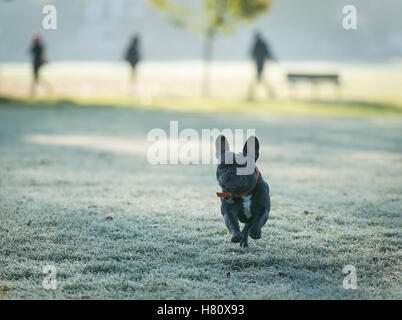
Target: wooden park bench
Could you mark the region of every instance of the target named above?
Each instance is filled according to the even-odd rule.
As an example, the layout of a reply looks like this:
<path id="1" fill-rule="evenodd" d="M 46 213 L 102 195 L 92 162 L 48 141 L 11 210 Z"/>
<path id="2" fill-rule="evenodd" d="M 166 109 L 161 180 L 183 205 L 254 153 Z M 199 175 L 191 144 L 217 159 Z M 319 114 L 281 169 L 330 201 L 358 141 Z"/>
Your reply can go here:
<path id="1" fill-rule="evenodd" d="M 287 76 L 288 81 L 291 85 L 292 87 L 292 91 L 294 91 L 294 84 L 302 82 L 307 83 L 311 83 L 315 94 L 317 94 L 318 90 L 318 84 L 323 83 L 331 83 L 335 85 L 337 90 L 337 94 L 339 95 L 340 82 L 339 75 L 337 74 L 325 74 L 303 73 L 288 73 Z"/>

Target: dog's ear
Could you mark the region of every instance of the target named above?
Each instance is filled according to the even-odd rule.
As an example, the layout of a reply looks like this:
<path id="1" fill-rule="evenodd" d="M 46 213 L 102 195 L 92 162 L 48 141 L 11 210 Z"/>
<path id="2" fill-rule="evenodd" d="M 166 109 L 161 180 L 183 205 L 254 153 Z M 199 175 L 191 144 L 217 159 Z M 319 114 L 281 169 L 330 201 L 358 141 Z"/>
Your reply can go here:
<path id="1" fill-rule="evenodd" d="M 249 154 L 249 156 L 253 156 L 253 154 L 256 162 L 259 157 L 259 143 L 258 139 L 254 136 L 250 136 L 247 140 L 243 148 L 243 155 L 247 157 Z"/>
<path id="2" fill-rule="evenodd" d="M 221 135 L 219 135 L 216 140 L 215 144 L 216 148 L 216 157 L 219 159 L 223 153 L 229 151 L 229 145 L 228 141 L 225 136 Z"/>

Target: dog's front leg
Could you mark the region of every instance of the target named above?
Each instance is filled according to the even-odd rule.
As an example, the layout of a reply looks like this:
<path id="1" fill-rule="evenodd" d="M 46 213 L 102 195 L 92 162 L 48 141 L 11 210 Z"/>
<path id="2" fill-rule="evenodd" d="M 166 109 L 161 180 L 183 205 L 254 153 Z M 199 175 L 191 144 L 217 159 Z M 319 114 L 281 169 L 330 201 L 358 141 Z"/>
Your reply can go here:
<path id="1" fill-rule="evenodd" d="M 256 239 L 260 239 L 261 237 L 261 229 L 268 219 L 269 214 L 268 210 L 266 210 L 261 214 L 256 216 L 256 218 L 253 222 L 253 223 L 250 227 L 250 229 L 249 234 L 251 238 Z"/>
<path id="2" fill-rule="evenodd" d="M 252 223 L 246 223 L 243 228 L 243 229 L 241 233 L 240 247 L 245 248 L 249 247 L 248 246 L 248 237 L 249 231 L 251 224 Z"/>
<path id="3" fill-rule="evenodd" d="M 228 208 L 223 208 L 222 206 L 222 214 L 224 218 L 225 223 L 228 229 L 232 235 L 231 241 L 235 243 L 236 243 L 240 242 L 241 236 L 239 223 L 237 217 L 237 215 L 235 211 Z"/>
<path id="4" fill-rule="evenodd" d="M 253 219 L 249 222 L 245 224 L 241 233 L 241 237 L 240 246 L 244 248 L 248 247 L 248 238 L 249 234 L 254 239 L 259 239 L 261 236 L 261 227 L 264 225 L 268 218 L 268 210 L 265 210 L 263 214 L 257 215 L 255 215 Z"/>

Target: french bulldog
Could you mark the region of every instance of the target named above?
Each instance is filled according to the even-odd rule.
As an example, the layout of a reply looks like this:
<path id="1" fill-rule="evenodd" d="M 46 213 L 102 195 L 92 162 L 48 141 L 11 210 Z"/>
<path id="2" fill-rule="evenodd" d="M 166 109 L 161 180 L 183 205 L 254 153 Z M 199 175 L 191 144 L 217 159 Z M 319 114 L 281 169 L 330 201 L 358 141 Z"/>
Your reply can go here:
<path id="1" fill-rule="evenodd" d="M 221 212 L 224 218 L 225 223 L 232 236 L 231 241 L 235 243 L 240 243 L 240 246 L 244 248 L 248 247 L 248 235 L 253 239 L 261 239 L 261 229 L 268 219 L 270 208 L 269 186 L 264 180 L 259 170 L 255 164 L 259 156 L 259 143 L 257 138 L 253 136 L 248 138 L 243 148 L 243 152 L 236 154 L 229 150 L 229 144 L 225 136 L 221 135 L 216 139 L 216 156 L 218 160 L 216 175 L 219 184 L 223 192 L 217 192 L 217 196 L 221 198 Z M 245 224 L 241 233 L 240 231 L 239 221 Z"/>

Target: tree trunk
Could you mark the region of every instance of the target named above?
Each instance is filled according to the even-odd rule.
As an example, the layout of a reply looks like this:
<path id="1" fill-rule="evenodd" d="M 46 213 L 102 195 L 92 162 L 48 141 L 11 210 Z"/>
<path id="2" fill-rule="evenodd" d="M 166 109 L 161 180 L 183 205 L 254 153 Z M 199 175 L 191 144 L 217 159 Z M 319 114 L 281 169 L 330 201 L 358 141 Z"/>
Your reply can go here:
<path id="1" fill-rule="evenodd" d="M 204 43 L 203 48 L 203 73 L 202 88 L 202 92 L 203 96 L 209 96 L 210 94 L 210 66 L 212 58 L 213 44 L 214 33 L 212 30 L 208 30 L 205 35 Z"/>

